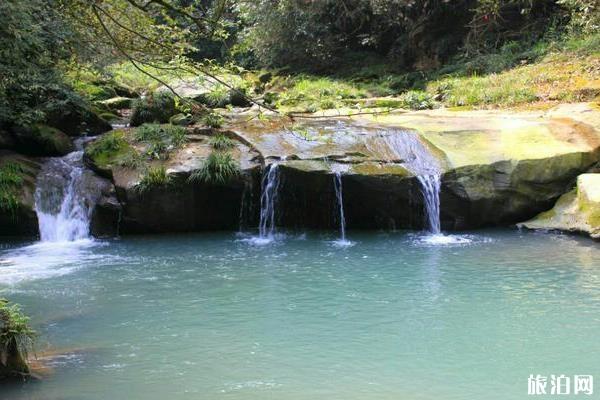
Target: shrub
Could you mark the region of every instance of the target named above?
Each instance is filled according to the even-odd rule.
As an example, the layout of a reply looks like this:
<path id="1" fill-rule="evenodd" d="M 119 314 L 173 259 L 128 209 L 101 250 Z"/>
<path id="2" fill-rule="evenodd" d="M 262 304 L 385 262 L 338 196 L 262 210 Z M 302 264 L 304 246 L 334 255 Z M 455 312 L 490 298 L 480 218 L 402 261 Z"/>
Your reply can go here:
<path id="1" fill-rule="evenodd" d="M 130 124 L 133 126 L 138 126 L 144 123 L 151 123 L 155 122 L 162 123 L 167 123 L 172 116 L 176 114 L 176 108 L 175 101 L 171 93 L 164 91 L 159 91 L 142 98 L 137 99 L 133 102 L 131 119 Z"/>
<path id="2" fill-rule="evenodd" d="M 10 304 L 8 300 L 4 299 L 0 299 L 0 360 L 2 364 L 9 373 L 16 374 L 28 373 L 29 371 L 26 361 L 29 353 L 32 349 L 36 335 L 35 331 L 29 326 L 29 318 L 24 315 L 17 304 Z"/>
<path id="3" fill-rule="evenodd" d="M 409 109 L 416 110 L 432 109 L 435 105 L 432 95 L 426 92 L 420 91 L 408 91 L 400 96 L 402 102 L 402 106 Z"/>
<path id="4" fill-rule="evenodd" d="M 212 90 L 206 94 L 206 102 L 208 106 L 216 108 L 221 108 L 225 106 L 230 103 L 230 93 L 228 88 L 222 85 L 218 85 Z"/>
<path id="5" fill-rule="evenodd" d="M 217 129 L 218 128 L 222 127 L 222 126 L 224 122 L 224 118 L 220 115 L 216 113 L 209 113 L 204 116 L 201 121 L 203 124 L 209 127 Z"/>
<path id="6" fill-rule="evenodd" d="M 201 182 L 223 184 L 227 182 L 240 174 L 240 169 L 236 162 L 229 153 L 221 152 L 213 152 L 208 157 L 203 164 L 201 168 L 190 175 L 189 180 L 193 182 Z"/>
<path id="7" fill-rule="evenodd" d="M 235 146 L 235 141 L 221 133 L 217 134 L 218 135 L 212 136 L 209 140 L 209 144 L 216 150 L 226 150 L 231 148 Z"/>
<path id="8" fill-rule="evenodd" d="M 155 167 L 149 167 L 136 187 L 139 192 L 144 192 L 151 189 L 156 187 L 167 186 L 171 184 L 171 178 L 167 172 L 165 166 L 159 166 Z"/>

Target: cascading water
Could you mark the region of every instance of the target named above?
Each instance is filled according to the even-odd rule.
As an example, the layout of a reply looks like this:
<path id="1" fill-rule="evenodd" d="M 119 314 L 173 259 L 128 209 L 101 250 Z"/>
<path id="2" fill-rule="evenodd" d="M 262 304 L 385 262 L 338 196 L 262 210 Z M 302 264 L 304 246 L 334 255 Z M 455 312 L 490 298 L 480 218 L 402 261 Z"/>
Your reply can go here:
<path id="1" fill-rule="evenodd" d="M 346 236 L 346 224 L 344 212 L 343 199 L 342 176 L 340 172 L 335 172 L 333 176 L 335 192 L 339 211 L 340 232 L 340 236 L 339 243 L 347 243 Z"/>
<path id="2" fill-rule="evenodd" d="M 428 231 L 434 234 L 438 234 L 441 232 L 440 213 L 440 203 L 439 196 L 441 185 L 441 176 L 437 173 L 432 175 L 423 175 L 417 176 L 418 181 L 420 182 L 421 190 L 424 200 L 425 213 Z"/>
<path id="3" fill-rule="evenodd" d="M 407 168 L 416 175 L 419 182 L 424 201 L 424 208 L 427 230 L 435 235 L 441 233 L 440 212 L 440 202 L 441 176 L 439 162 L 419 139 L 417 135 L 411 132 L 403 131 L 395 132 L 382 136 L 387 148 L 383 155 L 389 159 L 395 158 L 403 161 Z"/>
<path id="4" fill-rule="evenodd" d="M 44 165 L 37 179 L 35 197 L 35 207 L 38 219 L 41 241 L 46 242 L 55 242 L 72 241 L 89 238 L 90 212 L 89 203 L 84 195 L 83 185 L 84 181 L 83 150 L 79 149 L 61 158 L 50 158 Z"/>
<path id="5" fill-rule="evenodd" d="M 262 181 L 260 218 L 259 229 L 259 235 L 261 239 L 265 239 L 272 238 L 275 231 L 276 217 L 276 206 L 280 181 L 279 166 L 276 162 L 269 166 L 267 171 L 264 175 Z"/>

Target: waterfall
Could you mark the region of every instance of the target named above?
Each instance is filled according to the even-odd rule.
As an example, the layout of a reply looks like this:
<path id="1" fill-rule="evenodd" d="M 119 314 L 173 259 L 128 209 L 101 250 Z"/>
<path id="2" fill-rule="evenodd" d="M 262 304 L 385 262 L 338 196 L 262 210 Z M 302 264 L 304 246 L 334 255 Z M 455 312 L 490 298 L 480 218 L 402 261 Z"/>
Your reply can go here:
<path id="1" fill-rule="evenodd" d="M 45 242 L 55 242 L 72 241 L 89 238 L 90 212 L 89 203 L 83 193 L 84 182 L 83 150 L 78 150 L 60 158 L 51 158 L 44 165 L 36 181 L 35 202 L 35 208 L 38 219 L 41 240 Z"/>
<path id="2" fill-rule="evenodd" d="M 382 138 L 385 144 L 382 148 L 370 147 L 388 159 L 393 159 L 402 160 L 408 169 L 415 174 L 420 185 L 423 197 L 425 220 L 428 231 L 434 234 L 439 234 L 441 231 L 440 214 L 440 202 L 441 176 L 439 162 L 429 151 L 416 134 L 406 131 L 401 131 L 383 135 Z"/>
<path id="3" fill-rule="evenodd" d="M 422 195 L 423 195 L 425 213 L 428 231 L 434 234 L 438 234 L 441 232 L 440 213 L 440 203 L 439 196 L 441 185 L 441 176 L 437 173 L 432 175 L 423 175 L 417 176 L 418 181 L 420 182 Z"/>
<path id="4" fill-rule="evenodd" d="M 344 213 L 343 200 L 342 181 L 342 177 L 340 172 L 335 172 L 333 176 L 334 180 L 334 185 L 337 202 L 339 211 L 340 227 L 340 242 L 346 242 L 346 225 Z"/>
<path id="5" fill-rule="evenodd" d="M 279 170 L 279 165 L 276 163 L 272 163 L 268 168 L 262 179 L 261 198 L 260 220 L 259 227 L 259 235 L 261 239 L 270 238 L 274 235 L 276 220 L 276 206 L 280 181 Z"/>

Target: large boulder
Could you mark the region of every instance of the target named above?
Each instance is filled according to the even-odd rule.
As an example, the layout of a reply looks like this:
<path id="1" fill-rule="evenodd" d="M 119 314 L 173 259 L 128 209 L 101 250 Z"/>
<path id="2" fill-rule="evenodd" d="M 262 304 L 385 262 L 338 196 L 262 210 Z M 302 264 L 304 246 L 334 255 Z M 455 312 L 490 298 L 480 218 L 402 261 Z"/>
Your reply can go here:
<path id="1" fill-rule="evenodd" d="M 512 224 L 531 217 L 548 208 L 573 185 L 575 178 L 600 160 L 600 113 L 592 105 L 562 105 L 546 114 L 540 112 L 450 111 L 442 110 L 405 113 L 391 113 L 353 120 L 326 119 L 289 125 L 276 120 L 251 122 L 241 120 L 234 124 L 234 129 L 268 160 L 279 160 L 284 183 L 280 199 L 283 225 L 331 226 L 332 217 L 323 215 L 325 206 L 316 211 L 314 204 L 335 204 L 332 173 L 341 169 L 344 189 L 344 204 L 349 228 L 422 227 L 423 197 L 417 175 L 441 174 L 441 218 L 444 229 L 466 229 L 487 226 Z M 427 164 L 436 166 L 428 171 Z"/>
<path id="2" fill-rule="evenodd" d="M 256 159 L 257 153 L 241 142 L 234 142 L 234 146 L 228 150 L 240 170 L 240 174 L 222 183 L 188 179 L 192 174 L 200 169 L 211 154 L 217 150 L 212 148 L 210 137 L 214 132 L 210 130 L 199 130 L 195 133 L 187 135 L 188 140 L 185 144 L 160 160 L 145 157 L 147 144 L 136 142 L 130 130 L 121 131 L 128 143 L 110 154 L 97 154 L 92 151 L 93 144 L 86 148 L 86 158 L 88 165 L 104 176 L 111 178 L 114 183 L 118 200 L 122 207 L 120 233 L 140 233 L 177 232 L 228 229 L 237 229 L 240 222 L 240 214 L 244 200 L 249 208 L 256 203 L 259 196 L 259 176 L 260 164 Z M 150 172 L 163 169 L 169 182 L 157 182 L 145 185 L 144 181 Z M 135 165 L 123 162 L 125 154 L 129 156 L 135 151 L 139 158 L 139 163 Z M 249 224 L 256 224 L 252 216 L 248 216 Z"/>
<path id="3" fill-rule="evenodd" d="M 90 107 L 84 103 L 76 104 L 72 102 L 68 102 L 63 107 L 55 109 L 47 113 L 47 117 L 46 124 L 62 131 L 70 136 L 93 135 L 97 135 L 108 131 L 112 129 L 111 124 L 102 118 Z"/>
<path id="4" fill-rule="evenodd" d="M 484 226 L 507 225 L 526 220 L 551 207 L 557 199 L 571 188 L 577 178 L 600 160 L 599 111 L 589 106 L 563 106 L 548 113 L 534 112 L 454 112 L 442 110 L 380 115 L 375 118 L 307 120 L 293 124 L 281 119 L 249 119 L 247 115 L 233 116 L 228 135 L 237 141 L 230 153 L 243 172 L 240 176 L 225 183 L 190 182 L 188 178 L 200 168 L 214 150 L 211 146 L 212 130 L 197 130 L 182 147 L 172 151 L 167 159 L 149 160 L 147 148 L 128 139 L 128 143 L 144 161 L 132 163 L 130 148 L 120 145 L 115 147 L 114 155 L 88 156 L 89 162 L 98 172 L 114 181 L 119 202 L 123 205 L 121 232 L 140 232 L 194 231 L 210 229 L 237 229 L 240 213 L 249 226 L 255 226 L 259 217 L 261 180 L 268 168 L 278 168 L 277 224 L 286 227 L 311 228 L 337 228 L 338 206 L 334 182 L 335 175 L 340 173 L 343 189 L 343 200 L 348 228 L 423 228 L 424 202 L 422 175 L 439 175 L 441 179 L 441 216 L 443 229 L 466 229 Z M 161 180 L 169 182 L 140 189 L 149 172 L 164 168 Z"/>
<path id="5" fill-rule="evenodd" d="M 62 156 L 74 151 L 74 146 L 70 137 L 58 129 L 46 125 L 38 124 L 27 127 L 13 127 L 12 132 L 15 144 L 13 148 L 21 153 L 34 156 Z"/>
<path id="6" fill-rule="evenodd" d="M 588 234 L 595 239 L 600 239 L 600 173 L 582 174 L 577 179 L 577 187 L 560 197 L 552 209 L 544 212 L 540 214 L 528 221 L 518 224 L 521 227 L 525 227 L 531 229 L 554 230 L 560 230 L 570 232 L 578 232 Z"/>
<path id="7" fill-rule="evenodd" d="M 423 112 L 384 115 L 377 117 L 377 123 L 383 126 L 396 126 L 415 130 L 436 149 L 442 168 L 441 212 L 443 225 L 450 229 L 463 229 L 493 225 L 506 225 L 527 219 L 550 207 L 560 195 L 569 190 L 578 175 L 585 172 L 600 159 L 600 113 L 591 105 L 563 105 L 547 113 L 535 112 L 520 112 L 480 111 L 454 112 L 442 110 Z"/>

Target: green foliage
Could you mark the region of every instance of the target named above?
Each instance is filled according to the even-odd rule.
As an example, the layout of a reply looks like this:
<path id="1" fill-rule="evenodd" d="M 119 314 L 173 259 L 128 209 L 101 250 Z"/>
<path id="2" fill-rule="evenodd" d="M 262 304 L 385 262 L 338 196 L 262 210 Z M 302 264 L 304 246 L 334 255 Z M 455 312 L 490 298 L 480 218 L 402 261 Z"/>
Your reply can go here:
<path id="1" fill-rule="evenodd" d="M 105 134 L 99 137 L 86 148 L 86 152 L 93 158 L 97 158 L 103 156 L 111 155 L 120 151 L 128 145 L 124 137 L 124 131 L 113 131 Z"/>
<path id="2" fill-rule="evenodd" d="M 596 0 L 559 0 L 558 3 L 564 5 L 570 12 L 571 22 L 571 26 L 576 30 L 583 33 L 596 33 L 600 28 L 600 3 Z"/>
<path id="3" fill-rule="evenodd" d="M 435 105 L 432 94 L 422 91 L 409 91 L 401 95 L 400 99 L 403 108 L 415 110 L 433 109 Z"/>
<path id="4" fill-rule="evenodd" d="M 0 123 L 26 125 L 36 122 L 43 122 L 46 117 L 46 108 L 53 108 L 56 101 L 62 101 L 55 95 L 70 90 L 62 82 L 57 66 L 58 62 L 69 57 L 68 49 L 72 38 L 70 27 L 56 10 L 56 1 L 34 0 L 29 1 L 11 0 L 3 0 L 0 5 L 0 66 Z"/>
<path id="5" fill-rule="evenodd" d="M 137 190 L 142 193 L 147 191 L 153 188 L 169 186 L 172 182 L 172 179 L 167 172 L 165 167 L 163 165 L 154 167 L 152 166 L 147 169 L 136 187 Z"/>
<path id="6" fill-rule="evenodd" d="M 131 169 L 136 169 L 140 168 L 144 165 L 144 161 L 142 156 L 134 149 L 130 147 L 129 151 L 123 153 L 116 157 L 116 163 L 120 166 Z"/>
<path id="7" fill-rule="evenodd" d="M 201 122 L 206 126 L 216 129 L 221 128 L 224 122 L 224 119 L 220 114 L 216 113 L 212 112 L 214 113 L 209 113 L 202 117 Z"/>
<path id="8" fill-rule="evenodd" d="M 221 133 L 218 133 L 210 138 L 209 140 L 209 144 L 216 150 L 227 150 L 235 146 L 235 141 Z"/>
<path id="9" fill-rule="evenodd" d="M 16 351 L 17 355 L 23 360 L 27 360 L 28 353 L 32 350 L 36 336 L 35 331 L 29 326 L 29 318 L 24 315 L 17 304 L 12 304 L 6 299 L 0 298 L 0 361 L 6 365 L 7 359 L 16 355 L 10 353 Z"/>
<path id="10" fill-rule="evenodd" d="M 164 91 L 159 91 L 142 98 L 137 99 L 133 102 L 132 109 L 131 120 L 130 122 L 132 126 L 138 126 L 147 123 L 167 123 L 172 116 L 176 114 L 175 101 L 171 93 Z"/>
<path id="11" fill-rule="evenodd" d="M 0 210 L 7 212 L 14 216 L 18 206 L 17 191 L 20 187 L 23 181 L 23 175 L 24 170 L 22 165 L 17 162 L 8 162 L 0 166 Z"/>
<path id="12" fill-rule="evenodd" d="M 366 97 L 366 92 L 347 82 L 333 80 L 328 78 L 322 78 L 312 77 L 304 75 L 293 80 L 292 84 L 285 92 L 281 93 L 277 102 L 278 107 L 283 108 L 298 108 L 304 111 L 314 112 L 319 109 L 335 108 L 341 105 L 343 100 L 354 99 Z"/>
<path id="13" fill-rule="evenodd" d="M 230 98 L 229 89 L 222 85 L 217 85 L 211 91 L 206 94 L 206 102 L 208 106 L 216 108 L 221 108 L 225 106 L 230 103 Z"/>
<path id="14" fill-rule="evenodd" d="M 236 177 L 240 174 L 240 169 L 236 162 L 230 154 L 225 152 L 217 151 L 210 154 L 205 161 L 200 169 L 191 174 L 189 178 L 190 182 L 202 182 L 220 184 L 224 184 Z"/>
<path id="15" fill-rule="evenodd" d="M 187 142 L 186 131 L 184 127 L 167 124 L 162 125 L 156 124 L 144 124 L 133 131 L 133 136 L 136 141 L 147 143 L 148 145 L 146 153 L 150 158 L 159 159 L 164 159 L 168 157 L 169 151 L 180 147 Z"/>

